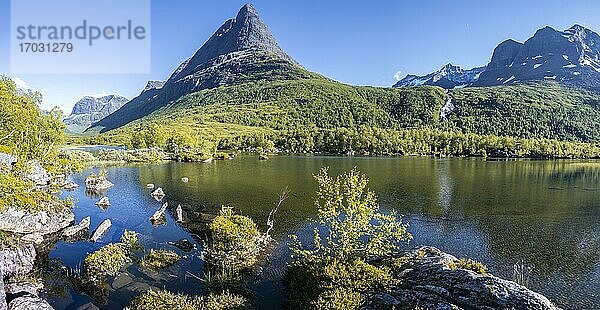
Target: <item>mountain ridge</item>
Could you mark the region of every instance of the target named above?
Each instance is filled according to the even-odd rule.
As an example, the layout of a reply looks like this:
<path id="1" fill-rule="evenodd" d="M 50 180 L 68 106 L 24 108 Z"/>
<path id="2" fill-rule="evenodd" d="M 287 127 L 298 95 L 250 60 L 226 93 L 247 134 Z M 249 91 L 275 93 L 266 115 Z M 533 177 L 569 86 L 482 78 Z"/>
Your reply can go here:
<path id="1" fill-rule="evenodd" d="M 94 123 L 113 113 L 119 109 L 130 100 L 122 96 L 111 94 L 103 94 L 101 95 L 89 95 L 83 97 L 75 103 L 70 115 L 63 119 L 63 123 L 67 126 L 67 131 L 78 133 L 82 132 Z"/>

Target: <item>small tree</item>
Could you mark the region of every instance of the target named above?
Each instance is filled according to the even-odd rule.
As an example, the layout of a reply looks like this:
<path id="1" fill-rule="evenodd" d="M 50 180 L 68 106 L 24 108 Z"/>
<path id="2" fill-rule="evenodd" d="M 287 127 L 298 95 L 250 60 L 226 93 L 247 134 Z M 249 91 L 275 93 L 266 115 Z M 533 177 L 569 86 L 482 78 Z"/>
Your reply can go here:
<path id="1" fill-rule="evenodd" d="M 343 261 L 351 261 L 356 259 L 367 260 L 371 258 L 386 256 L 397 250 L 400 242 L 409 240 L 413 237 L 407 230 L 407 224 L 403 223 L 394 211 L 387 214 L 379 212 L 379 206 L 375 193 L 367 188 L 368 178 L 361 174 L 355 169 L 334 178 L 329 176 L 327 168 L 323 168 L 318 174 L 314 176 L 319 186 L 316 195 L 315 205 L 318 212 L 318 220 L 320 227 L 314 229 L 314 246 L 307 248 L 293 236 L 295 243 L 291 248 L 297 259 L 310 261 L 329 258 L 333 258 Z"/>

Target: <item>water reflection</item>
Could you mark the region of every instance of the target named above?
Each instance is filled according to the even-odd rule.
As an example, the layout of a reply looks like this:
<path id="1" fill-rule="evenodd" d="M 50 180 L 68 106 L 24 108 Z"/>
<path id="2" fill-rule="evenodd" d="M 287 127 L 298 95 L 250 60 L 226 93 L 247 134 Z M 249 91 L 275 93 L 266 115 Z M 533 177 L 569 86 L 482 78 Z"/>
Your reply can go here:
<path id="1" fill-rule="evenodd" d="M 267 216 L 280 191 L 287 186 L 293 193 L 278 212 L 273 235 L 282 243 L 287 235 L 311 231 L 305 219 L 316 216 L 312 203 L 315 185 L 311 175 L 328 166 L 334 175 L 356 167 L 370 178 L 370 187 L 377 192 L 384 207 L 398 210 L 411 224 L 410 230 L 415 237 L 410 246 L 425 244 L 433 245 L 457 256 L 474 258 L 486 263 L 491 271 L 505 278 L 512 278 L 514 264 L 521 261 L 524 265 L 533 267 L 528 287 L 547 295 L 564 307 L 588 309 L 600 304 L 600 166 L 597 162 L 557 161 L 491 161 L 460 159 L 396 158 L 275 157 L 268 161 L 259 161 L 254 157 L 239 156 L 234 160 L 213 162 L 209 164 L 174 163 L 109 168 L 109 177 L 116 185 L 108 192 L 114 207 L 101 214 L 98 208 L 76 207 L 77 220 L 91 214 L 95 224 L 109 216 L 117 222 L 117 229 L 139 229 L 153 242 L 163 243 L 202 234 L 208 222 L 222 205 L 231 205 L 240 213 L 251 217 L 264 229 Z M 284 244 L 280 243 L 269 262 L 254 282 L 258 304 L 276 307 L 283 300 L 283 291 L 279 281 L 288 256 Z M 166 213 L 167 225 L 153 228 L 147 219 L 161 206 L 149 196 L 148 182 L 164 189 L 167 201 L 173 206 L 181 205 L 187 221 L 181 226 L 176 224 L 171 213 Z M 96 245 L 81 246 L 77 249 L 92 250 Z M 92 199 L 84 196 L 84 206 Z M 55 251 L 53 256 L 64 256 Z"/>

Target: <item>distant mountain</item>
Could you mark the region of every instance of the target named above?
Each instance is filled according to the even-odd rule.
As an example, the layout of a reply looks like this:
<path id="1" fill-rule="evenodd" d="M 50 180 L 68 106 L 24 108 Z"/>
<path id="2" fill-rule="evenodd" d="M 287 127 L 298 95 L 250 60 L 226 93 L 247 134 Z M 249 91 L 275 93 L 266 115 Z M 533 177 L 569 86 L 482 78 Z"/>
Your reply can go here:
<path id="1" fill-rule="evenodd" d="M 82 132 L 94 123 L 102 119 L 116 111 L 129 101 L 127 98 L 116 95 L 96 95 L 92 96 L 85 96 L 75 104 L 70 115 L 63 120 L 69 131 L 78 133 Z"/>
<path id="2" fill-rule="evenodd" d="M 121 109 L 115 113 L 95 124 L 94 129 L 104 131 L 117 128 L 151 113 L 173 101 L 193 92 L 225 85 L 234 85 L 250 81 L 265 80 L 270 81 L 309 78 L 316 75 L 306 71 L 280 48 L 277 42 L 261 19 L 252 5 L 246 4 L 240 10 L 235 19 L 227 20 L 192 57 L 186 60 L 175 70 L 167 81 L 160 88 L 146 89 L 137 97 L 133 99 Z"/>
<path id="3" fill-rule="evenodd" d="M 473 86 L 486 86 L 506 84 L 511 84 L 528 81 L 545 80 L 554 80 L 567 85 L 578 86 L 593 89 L 600 89 L 600 36 L 594 32 L 582 26 L 576 25 L 564 31 L 558 31 L 550 27 L 541 28 L 530 38 L 523 43 L 510 40 L 505 41 L 496 47 L 491 60 L 486 69 Z"/>
<path id="4" fill-rule="evenodd" d="M 549 27 L 540 28 L 531 38 L 522 43 L 509 39 L 501 43 L 495 48 L 490 62 L 484 67 L 465 70 L 449 64 L 437 71 L 424 76 L 409 75 L 396 83 L 394 87 L 425 85 L 434 85 L 448 89 L 460 86 L 485 86 L 510 85 L 526 82 L 550 80 L 556 81 L 564 85 L 580 87 L 593 90 L 600 91 L 600 36 L 591 30 L 579 25 L 575 25 L 567 30 L 559 31 Z"/>
<path id="5" fill-rule="evenodd" d="M 423 76 L 412 75 L 408 75 L 404 78 L 398 81 L 393 87 L 417 86 L 426 85 L 439 86 L 448 89 L 468 85 L 476 81 L 481 73 L 485 70 L 485 67 L 479 67 L 468 70 L 464 70 L 458 66 L 455 66 L 449 63 L 437 71 Z"/>

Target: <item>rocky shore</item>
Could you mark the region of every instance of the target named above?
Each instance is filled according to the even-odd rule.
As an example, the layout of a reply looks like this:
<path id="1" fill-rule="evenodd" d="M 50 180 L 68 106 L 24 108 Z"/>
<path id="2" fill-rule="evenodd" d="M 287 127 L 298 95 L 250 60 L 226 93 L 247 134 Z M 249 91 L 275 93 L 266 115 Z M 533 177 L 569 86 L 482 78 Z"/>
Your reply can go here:
<path id="1" fill-rule="evenodd" d="M 452 268 L 454 263 L 460 260 L 453 256 L 433 247 L 423 247 L 403 254 L 404 261 L 398 268 L 394 268 L 394 278 L 400 279 L 400 284 L 391 287 L 384 290 L 370 292 L 366 299 L 366 306 L 362 309 L 404 309 L 408 310 L 419 309 L 439 310 L 454 309 L 508 309 L 553 310 L 559 308 L 544 296 L 514 282 L 502 279 L 485 272 L 481 273 L 463 268 Z"/>

